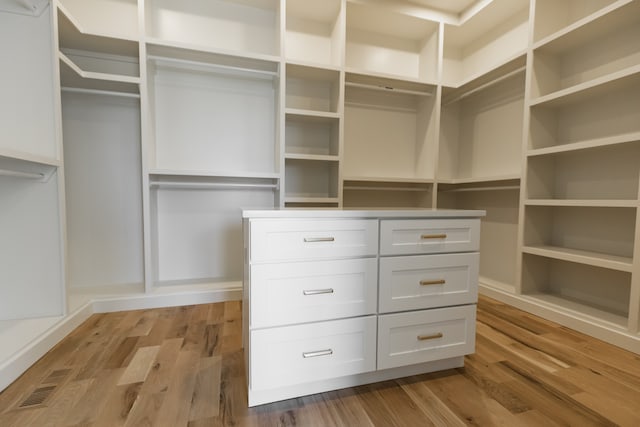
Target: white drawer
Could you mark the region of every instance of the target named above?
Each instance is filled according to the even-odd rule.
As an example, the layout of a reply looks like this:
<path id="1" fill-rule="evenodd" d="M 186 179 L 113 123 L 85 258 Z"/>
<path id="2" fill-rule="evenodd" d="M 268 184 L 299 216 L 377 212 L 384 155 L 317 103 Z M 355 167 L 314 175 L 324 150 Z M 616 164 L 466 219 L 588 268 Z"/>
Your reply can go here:
<path id="1" fill-rule="evenodd" d="M 438 309 L 433 309 L 407 313 L 390 314 L 379 316 L 378 323 L 378 369 L 385 369 L 466 355 L 474 352 L 475 344 L 475 329 L 476 305 L 463 306 Z"/>
<path id="2" fill-rule="evenodd" d="M 311 220 L 265 220 L 251 220 L 251 262 L 264 262 L 282 260 L 307 260 L 346 257 L 372 256 L 377 254 L 378 234 L 377 220 L 361 220 L 355 219 L 341 220 L 325 219 Z"/>
<path id="3" fill-rule="evenodd" d="M 421 219 L 419 220 L 382 220 L 380 228 L 380 255 L 396 255 L 475 251 L 479 251 L 480 219 Z"/>
<path id="4" fill-rule="evenodd" d="M 375 314 L 377 305 L 377 263 L 375 258 L 321 261 L 251 265 L 251 293 L 250 320 L 252 328 L 256 328 L 326 320 L 370 314 Z"/>
<path id="5" fill-rule="evenodd" d="M 477 301 L 478 283 L 479 253 L 469 253 L 389 257 L 380 259 L 379 311 L 383 313 L 475 303 Z"/>
<path id="6" fill-rule="evenodd" d="M 253 390 L 270 389 L 366 372 L 374 371 L 376 366 L 376 316 L 364 317 L 251 331 L 250 376 L 250 386 Z"/>

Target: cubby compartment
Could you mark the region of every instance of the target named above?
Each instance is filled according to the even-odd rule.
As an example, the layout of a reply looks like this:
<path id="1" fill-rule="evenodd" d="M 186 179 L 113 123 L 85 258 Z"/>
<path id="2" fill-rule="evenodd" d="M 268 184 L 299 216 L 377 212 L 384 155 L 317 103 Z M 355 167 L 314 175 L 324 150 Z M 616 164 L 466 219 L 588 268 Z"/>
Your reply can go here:
<path id="1" fill-rule="evenodd" d="M 528 45 L 529 13 L 529 0 L 493 0 L 472 17 L 458 25 L 445 25 L 442 83 L 447 86 L 460 86 L 494 69 L 524 53 Z"/>
<path id="2" fill-rule="evenodd" d="M 588 144 L 592 143 L 605 144 L 624 138 L 630 134 L 637 136 L 640 132 L 640 110 L 637 103 L 640 98 L 640 73 L 635 73 L 608 82 L 554 98 L 531 103 L 531 113 L 528 145 L 529 149 L 537 149 L 560 146 L 568 144 Z"/>
<path id="3" fill-rule="evenodd" d="M 435 159 L 437 141 L 435 104 L 436 99 L 434 86 L 397 80 L 372 78 L 347 72 L 346 81 L 344 122 L 344 148 L 343 173 L 347 179 L 355 180 L 362 179 L 384 181 L 400 178 L 406 181 L 426 179 L 434 179 Z"/>
<path id="4" fill-rule="evenodd" d="M 285 56 L 287 60 L 332 66 L 341 66 L 343 59 L 344 21 L 342 8 L 343 0 L 326 0 L 319 2 L 310 2 L 306 0 L 287 0 L 286 9 Z"/>
<path id="5" fill-rule="evenodd" d="M 58 5 L 63 7 L 66 14 L 72 15 L 76 21 L 82 23 L 82 32 L 100 36 L 135 41 L 139 41 L 138 20 L 138 0 L 101 0 L 97 1 L 77 0 L 59 0 Z"/>
<path id="6" fill-rule="evenodd" d="M 481 218 L 480 263 L 479 282 L 483 286 L 514 294 L 517 278 L 518 239 L 519 203 L 519 180 L 507 180 L 503 181 L 475 183 L 459 185 L 438 185 L 437 208 L 442 209 L 461 209 L 482 210 L 486 211 L 486 215 Z"/>
<path id="7" fill-rule="evenodd" d="M 285 119 L 285 156 L 289 157 L 320 156 L 339 156 L 339 118 L 309 116 L 304 114 L 287 113 Z"/>
<path id="8" fill-rule="evenodd" d="M 145 0 L 146 32 L 149 39 L 160 44 L 168 44 L 200 50 L 237 52 L 250 55 L 280 55 L 280 0 L 221 0 L 199 1 Z"/>
<path id="9" fill-rule="evenodd" d="M 59 155 L 54 108 L 54 99 L 53 56 L 51 42 L 51 9 L 47 9 L 38 16 L 21 15 L 16 13 L 0 12 L 0 48 L 5 59 L 0 67 L 0 91 L 3 100 L 0 104 L 0 126 L 2 133 L 0 140 L 0 156 L 15 157 L 22 159 L 31 159 L 48 163 L 60 161 Z"/>
<path id="10" fill-rule="evenodd" d="M 285 105 L 288 112 L 293 112 L 298 110 L 309 114 L 318 113 L 337 113 L 341 104 L 340 92 L 341 94 L 340 71 L 292 64 L 286 64 L 286 98 Z"/>
<path id="11" fill-rule="evenodd" d="M 144 292 L 144 278 L 141 143 L 140 114 L 140 103 L 138 99 L 109 95 L 65 93 L 62 98 L 62 120 L 64 140 L 67 229 L 67 281 L 70 294 L 91 290 L 102 293 L 129 291 Z"/>
<path id="12" fill-rule="evenodd" d="M 347 208 L 432 208 L 433 183 L 431 180 L 423 180 L 422 182 L 397 180 L 391 181 L 359 180 L 345 180 L 343 183 L 343 206 Z"/>
<path id="13" fill-rule="evenodd" d="M 599 18 L 538 46 L 534 51 L 533 60 L 532 97 L 536 98 L 583 84 L 598 80 L 604 80 L 628 69 L 640 68 L 640 33 L 640 2 L 631 2 Z"/>
<path id="14" fill-rule="evenodd" d="M 148 48 L 149 97 L 150 101 L 152 143 L 150 148 L 151 170 L 155 172 L 199 175 L 268 176 L 276 174 L 276 158 L 279 154 L 276 149 L 278 98 L 278 64 L 273 62 L 171 49 L 151 44 Z"/>
<path id="15" fill-rule="evenodd" d="M 525 210 L 523 252 L 546 255 L 575 262 L 600 266 L 629 272 L 633 263 L 636 216 L 636 209 L 628 207 L 552 206 L 539 206 L 527 204 Z"/>
<path id="16" fill-rule="evenodd" d="M 528 189 L 527 194 L 529 199 L 546 199 L 561 200 L 565 199 L 590 200 L 620 200 L 636 201 L 638 197 L 638 185 L 640 173 L 640 141 L 622 145 L 610 146 L 545 155 L 529 156 L 527 174 Z"/>
<path id="17" fill-rule="evenodd" d="M 438 82 L 438 41 L 439 23 L 399 13 L 383 8 L 376 8 L 369 5 L 352 2 L 347 2 L 346 27 L 346 52 L 345 63 L 350 70 L 375 74 L 390 75 L 431 83 Z"/>
<path id="18" fill-rule="evenodd" d="M 184 287 L 191 285 L 202 285 L 208 289 L 240 286 L 243 272 L 243 242 L 241 209 L 267 209 L 277 206 L 278 183 L 276 179 L 215 177 L 182 177 L 159 175 L 152 175 L 150 179 L 151 215 L 151 236 L 153 263 L 152 282 L 159 289 L 169 286 Z"/>
<path id="19" fill-rule="evenodd" d="M 523 294 L 542 305 L 554 309 L 560 309 L 563 313 L 580 318 L 607 324 L 616 328 L 627 329 L 628 324 L 630 300 L 631 273 L 620 271 L 530 254 L 525 254 L 523 258 L 522 275 L 522 290 Z"/>
<path id="20" fill-rule="evenodd" d="M 441 114 L 439 160 L 438 173 L 440 179 L 447 181 L 484 179 L 490 180 L 502 177 L 520 177 L 523 127 L 525 77 L 524 68 L 524 57 L 519 57 L 491 75 L 473 81 L 457 89 L 444 89 Z"/>
<path id="21" fill-rule="evenodd" d="M 296 159 L 285 159 L 285 204 L 300 203 L 314 204 L 319 203 L 324 203 L 337 204 L 339 200 L 339 165 L 338 161 Z"/>
<path id="22" fill-rule="evenodd" d="M 573 27 L 583 20 L 587 20 L 593 15 L 599 15 L 603 9 L 618 2 L 617 0 L 535 0 L 535 16 L 533 34 L 534 42 L 537 42 L 548 37 L 551 38 L 555 33 L 559 33 L 569 27 Z"/>

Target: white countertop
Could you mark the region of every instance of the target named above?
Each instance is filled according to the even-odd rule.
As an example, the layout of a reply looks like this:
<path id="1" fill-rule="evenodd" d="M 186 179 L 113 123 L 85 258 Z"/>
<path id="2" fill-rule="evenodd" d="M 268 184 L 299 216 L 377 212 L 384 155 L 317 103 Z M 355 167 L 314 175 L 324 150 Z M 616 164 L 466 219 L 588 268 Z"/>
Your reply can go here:
<path id="1" fill-rule="evenodd" d="M 253 219 L 256 218 L 317 218 L 472 218 L 485 216 L 486 212 L 483 210 L 462 210 L 440 209 L 426 209 L 422 208 L 410 209 L 355 209 L 315 208 L 302 208 L 298 209 L 292 208 L 281 209 L 275 208 L 273 209 L 254 210 L 250 209 L 241 211 L 243 218 Z"/>

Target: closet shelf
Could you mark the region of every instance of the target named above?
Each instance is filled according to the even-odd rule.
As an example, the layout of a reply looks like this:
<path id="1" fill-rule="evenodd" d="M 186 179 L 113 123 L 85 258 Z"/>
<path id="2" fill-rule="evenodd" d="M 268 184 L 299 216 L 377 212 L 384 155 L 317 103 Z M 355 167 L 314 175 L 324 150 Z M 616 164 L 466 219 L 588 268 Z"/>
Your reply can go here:
<path id="1" fill-rule="evenodd" d="M 363 182 L 371 182 L 394 183 L 404 183 L 427 184 L 433 184 L 435 180 L 427 178 L 418 178 L 400 177 L 378 176 L 344 176 L 342 181 Z"/>
<path id="2" fill-rule="evenodd" d="M 561 143 L 555 146 L 529 150 L 528 149 L 527 156 L 531 157 L 584 150 L 620 144 L 631 143 L 640 141 L 640 132 L 633 132 L 627 134 L 617 135 L 609 137 L 600 138 L 572 143 L 563 144 Z"/>
<path id="3" fill-rule="evenodd" d="M 336 155 L 328 155 L 308 154 L 290 153 L 286 153 L 284 157 L 287 159 L 300 160 L 319 161 L 338 162 L 340 158 Z"/>
<path id="4" fill-rule="evenodd" d="M 578 263 L 615 270 L 626 272 L 632 272 L 633 266 L 633 258 L 612 255 L 595 252 L 574 249 L 555 246 L 541 245 L 523 246 L 523 252 L 534 255 L 566 261 Z"/>
<path id="5" fill-rule="evenodd" d="M 370 72 L 366 70 L 362 70 L 350 68 L 345 68 L 345 85 L 348 86 L 351 84 L 375 90 L 393 91 L 387 88 L 392 88 L 398 91 L 414 92 L 422 96 L 432 96 L 435 92 L 436 82 L 422 80 L 399 75 Z"/>
<path id="6" fill-rule="evenodd" d="M 8 177 L 20 179 L 32 180 L 38 182 L 47 182 L 55 172 L 61 163 L 55 159 L 51 159 L 27 154 L 14 152 L 6 150 L 0 150 L 0 177 Z"/>
<path id="7" fill-rule="evenodd" d="M 83 71 L 62 52 L 58 52 L 58 56 L 60 61 L 60 70 L 61 86 L 70 88 L 96 90 L 107 92 L 115 92 L 134 93 L 139 94 L 140 77 L 136 77 L 112 74 Z"/>
<path id="8" fill-rule="evenodd" d="M 640 65 L 636 65 L 577 85 L 546 95 L 537 98 L 530 101 L 530 106 L 540 106 L 555 107 L 580 102 L 586 99 L 613 91 L 636 85 L 640 82 Z"/>
<path id="9" fill-rule="evenodd" d="M 623 332 L 627 332 L 628 320 L 626 316 L 574 301 L 564 296 L 550 293 L 529 293 L 525 295 L 532 302 L 559 313 L 598 324 L 606 323 L 606 327 Z"/>
<path id="10" fill-rule="evenodd" d="M 286 59 L 286 64 L 284 65 L 290 66 L 313 69 L 318 69 L 322 70 L 326 72 L 331 72 L 338 73 L 341 71 L 341 67 L 336 65 L 323 63 L 319 63 L 310 61 L 302 61 L 294 59 Z"/>
<path id="11" fill-rule="evenodd" d="M 286 108 L 284 113 L 288 116 L 292 115 L 290 116 L 310 117 L 324 119 L 339 119 L 341 115 L 338 113 L 321 111 L 301 109 L 291 108 Z"/>
<path id="12" fill-rule="evenodd" d="M 520 173 L 516 174 L 512 174 L 491 176 L 477 177 L 461 178 L 439 179 L 437 180 L 439 184 L 452 184 L 456 185 L 461 184 L 484 183 L 493 183 L 503 181 L 509 181 L 520 180 Z"/>
<path id="13" fill-rule="evenodd" d="M 529 199 L 525 201 L 525 205 L 530 206 L 571 207 L 610 207 L 631 208 L 635 208 L 639 205 L 637 200 L 622 200 L 594 199 L 590 200 L 586 199 Z"/>
<path id="14" fill-rule="evenodd" d="M 163 177 L 180 177 L 192 180 L 218 178 L 236 178 L 259 179 L 279 179 L 281 174 L 266 172 L 240 172 L 218 171 L 188 170 L 153 169 L 149 171 L 151 181 Z"/>
<path id="15" fill-rule="evenodd" d="M 285 199 L 285 203 L 306 204 L 338 204 L 340 200 L 336 197 L 315 197 L 293 196 L 286 196 Z"/>
<path id="16" fill-rule="evenodd" d="M 543 48 L 553 51 L 560 51 L 570 49 L 576 45 L 588 43 L 599 38 L 612 28 L 623 26 L 638 20 L 638 3 L 633 0 L 618 1 L 591 14 L 556 32 L 545 37 L 534 44 L 532 49 L 537 50 Z"/>

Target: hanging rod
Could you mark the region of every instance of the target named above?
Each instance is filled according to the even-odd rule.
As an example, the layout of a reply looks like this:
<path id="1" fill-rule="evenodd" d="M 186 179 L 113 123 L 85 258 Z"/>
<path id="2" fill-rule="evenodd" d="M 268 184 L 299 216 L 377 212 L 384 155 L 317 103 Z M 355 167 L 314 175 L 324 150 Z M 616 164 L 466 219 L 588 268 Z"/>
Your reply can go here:
<path id="1" fill-rule="evenodd" d="M 0 169 L 0 176 L 12 177 L 30 179 L 37 180 L 41 180 L 45 178 L 45 174 L 41 173 L 22 172 L 18 171 L 8 170 L 4 169 Z"/>
<path id="2" fill-rule="evenodd" d="M 136 93 L 132 93 L 124 92 L 103 90 L 91 89 L 78 88 L 68 87 L 60 87 L 63 92 L 77 93 L 81 93 L 99 95 L 105 95 L 139 99 L 141 94 Z"/>
<path id="3" fill-rule="evenodd" d="M 432 190 L 429 188 L 407 187 L 387 187 L 365 186 L 344 186 L 342 190 L 348 190 L 379 191 L 402 191 L 423 192 L 427 192 Z"/>
<path id="4" fill-rule="evenodd" d="M 275 71 L 261 70 L 257 69 L 242 67 L 219 64 L 208 63 L 182 59 L 165 57 L 156 55 L 147 55 L 147 58 L 153 60 L 171 62 L 179 64 L 209 68 L 235 72 L 244 72 L 273 77 L 279 74 Z"/>
<path id="5" fill-rule="evenodd" d="M 394 88 L 396 87 L 381 85 L 375 85 L 359 83 L 350 82 L 346 82 L 344 86 L 351 87 L 362 88 L 372 90 L 405 94 L 421 96 L 430 97 L 434 95 L 429 92 L 424 92 L 413 90 Z"/>
<path id="6" fill-rule="evenodd" d="M 204 182 L 181 182 L 159 181 L 150 183 L 150 187 L 164 188 L 187 189 L 231 189 L 236 188 L 245 189 L 249 189 L 253 188 L 258 189 L 278 189 L 278 184 L 241 183 L 210 182 L 212 183 Z"/>
<path id="7" fill-rule="evenodd" d="M 463 93 L 457 96 L 452 99 L 446 101 L 442 106 L 446 106 L 452 103 L 456 102 L 473 94 L 496 84 L 509 78 L 513 76 L 521 73 L 526 70 L 526 65 L 519 68 L 501 76 L 470 90 Z"/>
<path id="8" fill-rule="evenodd" d="M 519 190 L 521 186 L 517 186 L 495 186 L 473 187 L 468 187 L 449 189 L 445 189 L 439 191 L 441 192 L 464 192 L 487 191 Z"/>

